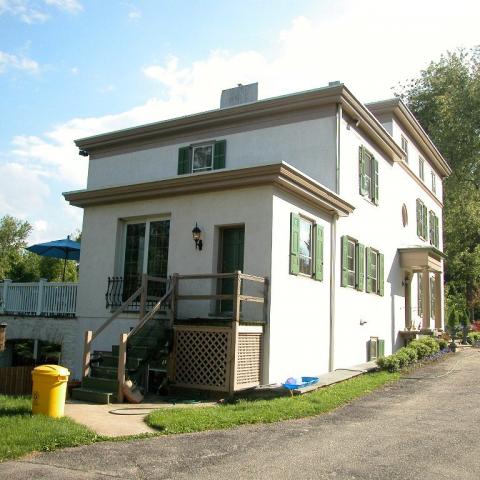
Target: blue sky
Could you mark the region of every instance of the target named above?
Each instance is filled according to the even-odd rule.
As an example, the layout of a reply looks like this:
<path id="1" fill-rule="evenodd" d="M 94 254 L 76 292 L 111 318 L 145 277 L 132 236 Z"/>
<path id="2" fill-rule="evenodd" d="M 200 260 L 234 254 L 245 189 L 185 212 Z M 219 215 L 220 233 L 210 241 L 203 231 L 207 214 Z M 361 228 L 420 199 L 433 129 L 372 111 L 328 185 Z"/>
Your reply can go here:
<path id="1" fill-rule="evenodd" d="M 29 0 L 0 0 L 0 184 L 0 216 L 9 214 L 29 220 L 35 227 L 31 242 L 63 237 L 81 227 L 81 210 L 67 206 L 61 195 L 62 191 L 84 188 L 86 184 L 87 160 L 78 156 L 73 144 L 75 138 L 217 107 L 221 89 L 258 80 L 261 98 L 322 86 L 333 80 L 342 80 L 364 102 L 392 96 L 392 87 L 418 74 L 420 70 L 446 50 L 480 44 L 477 22 L 480 17 L 478 1 L 457 0 L 454 5 L 449 1 L 405 1 L 357 0 L 197 1 Z"/>

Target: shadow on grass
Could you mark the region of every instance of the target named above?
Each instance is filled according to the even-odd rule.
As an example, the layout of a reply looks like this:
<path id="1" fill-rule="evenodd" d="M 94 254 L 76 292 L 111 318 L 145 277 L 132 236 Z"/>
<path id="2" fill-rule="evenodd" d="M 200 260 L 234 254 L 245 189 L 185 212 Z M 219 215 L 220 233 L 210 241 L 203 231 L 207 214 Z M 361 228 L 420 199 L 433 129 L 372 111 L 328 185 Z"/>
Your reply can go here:
<path id="1" fill-rule="evenodd" d="M 17 416 L 22 416 L 27 414 L 31 415 L 31 408 L 21 406 L 19 407 L 0 407 L 0 417 L 1 417 L 10 416 L 8 417 Z"/>

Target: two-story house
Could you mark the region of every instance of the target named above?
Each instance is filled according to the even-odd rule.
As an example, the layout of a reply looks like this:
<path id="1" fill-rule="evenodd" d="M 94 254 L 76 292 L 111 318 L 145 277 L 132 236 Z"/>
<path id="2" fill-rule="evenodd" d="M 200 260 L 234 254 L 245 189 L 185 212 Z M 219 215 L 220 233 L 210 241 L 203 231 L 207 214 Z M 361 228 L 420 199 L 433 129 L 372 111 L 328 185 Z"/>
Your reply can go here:
<path id="1" fill-rule="evenodd" d="M 224 91 L 220 109 L 77 140 L 81 154 L 90 156 L 87 189 L 64 194 L 69 203 L 84 209 L 82 256 L 77 307 L 79 332 L 89 331 L 77 347 L 78 370 L 87 376 L 80 398 L 89 398 L 89 390 L 116 393 L 116 382 L 142 364 L 143 380 L 153 382 L 152 375 L 161 371 L 155 349 L 166 348 L 163 365 L 171 382 L 181 386 L 229 391 L 263 383 L 280 382 L 293 375 L 313 375 L 358 364 L 383 353 L 388 355 L 403 344 L 405 334 L 443 328 L 442 182 L 451 169 L 406 106 L 398 99 L 364 105 L 342 84 L 333 81 L 328 87 L 257 101 L 255 84 Z M 173 330 L 173 337 L 165 337 L 162 324 Z M 145 319 L 161 296 L 163 304 Z M 129 338 L 119 336 L 134 328 Z M 101 327 L 113 313 L 115 319 Z M 90 350 L 99 352 L 91 359 Z"/>

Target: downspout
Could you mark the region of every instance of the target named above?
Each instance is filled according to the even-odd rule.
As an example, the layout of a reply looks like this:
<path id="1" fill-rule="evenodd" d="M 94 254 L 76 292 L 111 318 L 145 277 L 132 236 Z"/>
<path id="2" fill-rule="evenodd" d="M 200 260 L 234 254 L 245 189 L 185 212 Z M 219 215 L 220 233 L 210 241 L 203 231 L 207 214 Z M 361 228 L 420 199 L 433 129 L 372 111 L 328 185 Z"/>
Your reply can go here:
<path id="1" fill-rule="evenodd" d="M 341 103 L 337 103 L 336 118 L 336 193 L 340 196 L 340 158 L 341 132 L 342 108 Z"/>
<path id="2" fill-rule="evenodd" d="M 336 238 L 336 227 L 338 215 L 334 214 L 332 218 L 330 234 L 330 324 L 329 347 L 329 371 L 333 371 L 334 367 L 335 341 L 335 298 L 336 284 L 335 280 L 336 266 L 336 247 L 337 243 Z"/>

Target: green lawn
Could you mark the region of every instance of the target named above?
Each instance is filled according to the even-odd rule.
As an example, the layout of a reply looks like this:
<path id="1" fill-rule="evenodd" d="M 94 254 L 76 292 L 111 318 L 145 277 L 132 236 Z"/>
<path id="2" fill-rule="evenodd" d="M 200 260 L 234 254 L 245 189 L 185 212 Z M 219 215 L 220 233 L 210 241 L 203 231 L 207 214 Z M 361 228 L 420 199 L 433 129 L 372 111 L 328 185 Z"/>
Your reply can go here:
<path id="1" fill-rule="evenodd" d="M 332 386 L 320 389 L 314 392 L 294 397 L 283 397 L 269 400 L 241 401 L 235 404 L 227 404 L 213 407 L 191 408 L 182 408 L 154 411 L 147 416 L 146 423 L 163 434 L 195 432 L 213 429 L 224 429 L 247 424 L 269 423 L 312 416 L 328 412 L 399 378 L 400 374 L 381 371 L 362 375 Z"/>
<path id="2" fill-rule="evenodd" d="M 76 423 L 68 418 L 54 419 L 40 415 L 31 416 L 31 397 L 14 397 L 0 395 L 0 462 L 9 459 L 15 458 L 34 451 L 49 451 L 59 448 L 94 443 L 99 438 L 96 434 L 85 427 Z"/>

